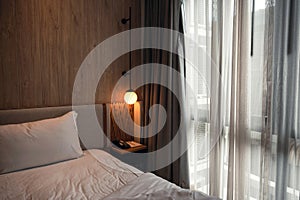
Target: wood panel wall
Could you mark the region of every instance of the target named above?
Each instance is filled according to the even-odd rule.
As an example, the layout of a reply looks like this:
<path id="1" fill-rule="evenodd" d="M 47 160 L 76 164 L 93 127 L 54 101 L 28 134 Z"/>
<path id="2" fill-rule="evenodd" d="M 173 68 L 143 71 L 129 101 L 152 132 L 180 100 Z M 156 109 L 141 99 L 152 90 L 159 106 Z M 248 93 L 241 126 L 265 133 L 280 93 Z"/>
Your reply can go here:
<path id="1" fill-rule="evenodd" d="M 48 106 L 71 105 L 73 83 L 78 69 L 83 60 L 92 49 L 102 41 L 111 36 L 129 28 L 125 25 L 121 24 L 120 20 L 124 17 L 128 17 L 128 7 L 132 5 L 133 22 L 133 27 L 139 27 L 141 22 L 140 14 L 141 10 L 140 0 L 8 0 L 0 0 L 0 31 L 1 35 L 0 42 L 0 109 L 43 107 Z M 111 65 L 100 82 L 101 88 L 101 92 L 97 92 L 96 102 L 99 103 L 109 102 L 112 88 L 127 67 L 124 63 L 128 63 L 128 56 L 122 56 Z M 133 60 L 137 60 L 141 57 L 135 54 Z M 88 104 L 92 102 L 84 102 Z"/>

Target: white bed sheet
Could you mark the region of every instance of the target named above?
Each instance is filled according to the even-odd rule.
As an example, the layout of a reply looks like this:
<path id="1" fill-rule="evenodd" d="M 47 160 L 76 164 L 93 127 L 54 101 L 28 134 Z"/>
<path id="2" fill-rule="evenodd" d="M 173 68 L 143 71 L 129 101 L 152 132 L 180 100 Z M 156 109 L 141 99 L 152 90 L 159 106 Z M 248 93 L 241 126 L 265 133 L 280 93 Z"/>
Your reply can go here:
<path id="1" fill-rule="evenodd" d="M 114 192 L 105 198 L 105 200 L 146 200 L 162 200 L 171 199 L 178 200 L 176 199 L 183 200 L 219 200 L 219 198 L 208 196 L 200 192 L 192 191 L 178 187 L 178 186 L 167 181 L 151 173 L 144 173 L 135 179 L 119 189 L 119 190 Z"/>
<path id="2" fill-rule="evenodd" d="M 143 173 L 135 168 L 128 165 L 120 161 L 104 151 L 100 150 L 90 150 L 84 152 L 84 155 L 80 158 L 59 163 L 51 165 L 0 175 L 0 199 L 101 199 L 122 187 L 129 182 L 135 179 Z"/>
<path id="3" fill-rule="evenodd" d="M 109 200 L 126 199 L 157 199 L 161 200 L 168 199 L 191 199 L 208 200 L 217 199 L 206 195 L 202 193 L 183 189 L 151 173 L 145 173 L 121 161 L 102 150 L 89 150 L 84 152 L 83 156 L 77 159 L 62 162 L 46 166 L 0 175 L 0 199 L 77 199 L 105 199 Z"/>

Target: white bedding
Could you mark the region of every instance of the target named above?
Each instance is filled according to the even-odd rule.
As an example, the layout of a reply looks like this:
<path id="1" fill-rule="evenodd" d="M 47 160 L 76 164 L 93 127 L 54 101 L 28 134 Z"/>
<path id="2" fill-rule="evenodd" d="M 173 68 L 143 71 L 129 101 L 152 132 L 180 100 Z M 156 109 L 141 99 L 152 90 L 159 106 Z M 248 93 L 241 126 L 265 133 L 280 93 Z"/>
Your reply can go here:
<path id="1" fill-rule="evenodd" d="M 90 150 L 84 152 L 84 155 L 80 158 L 46 166 L 0 175 L 0 199 L 104 199 L 171 199 L 198 199 L 204 200 L 216 199 L 208 196 L 201 193 L 185 190 L 169 182 L 150 173 L 144 173 L 135 168 L 124 163 L 105 152 L 100 150 Z"/>
<path id="2" fill-rule="evenodd" d="M 104 151 L 98 150 L 90 150 L 84 152 L 84 156 L 80 158 L 59 163 L 47 166 L 0 175 L 0 199 L 101 199 L 122 187 L 127 183 L 137 178 L 142 172 L 120 161 Z M 97 159 L 94 158 L 95 155 Z"/>
<path id="3" fill-rule="evenodd" d="M 125 199 L 132 200 L 130 199 L 139 200 L 153 199 L 157 200 L 174 199 L 195 200 L 193 199 L 202 200 L 217 200 L 218 198 L 208 196 L 202 193 L 181 188 L 151 173 L 145 173 L 140 176 L 127 184 L 121 188 L 117 191 L 106 197 L 105 200 L 116 200 Z"/>

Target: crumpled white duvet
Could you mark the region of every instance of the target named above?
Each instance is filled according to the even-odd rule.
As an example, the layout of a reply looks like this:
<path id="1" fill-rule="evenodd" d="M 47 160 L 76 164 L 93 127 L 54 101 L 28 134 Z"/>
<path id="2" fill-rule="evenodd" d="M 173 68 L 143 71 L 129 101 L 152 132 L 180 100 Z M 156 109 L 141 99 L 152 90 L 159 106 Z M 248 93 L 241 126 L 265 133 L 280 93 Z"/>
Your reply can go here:
<path id="1" fill-rule="evenodd" d="M 138 200 L 148 200 L 152 199 L 159 200 L 175 199 L 194 200 L 194 199 L 201 200 L 217 200 L 218 198 L 208 196 L 202 193 L 181 188 L 151 173 L 145 173 L 140 176 L 134 180 L 130 182 L 117 191 L 106 197 L 105 200 L 117 200 L 124 199 L 133 200 L 131 199 Z"/>
<path id="2" fill-rule="evenodd" d="M 82 199 L 101 199 L 117 190 L 129 182 L 137 178 L 142 172 L 120 161 L 104 151 L 100 150 L 90 150 L 84 152 L 84 156 L 80 158 L 46 166 L 0 175 L 0 199 Z"/>
<path id="3" fill-rule="evenodd" d="M 105 198 L 106 200 L 129 199 L 187 199 L 211 200 L 218 198 L 209 197 L 201 193 L 183 189 L 151 173 L 144 173 L 133 167 L 124 163 L 102 150 L 89 150 L 84 152 L 84 156 L 80 158 L 46 166 L 0 175 L 0 199 L 91 199 L 101 199 Z"/>

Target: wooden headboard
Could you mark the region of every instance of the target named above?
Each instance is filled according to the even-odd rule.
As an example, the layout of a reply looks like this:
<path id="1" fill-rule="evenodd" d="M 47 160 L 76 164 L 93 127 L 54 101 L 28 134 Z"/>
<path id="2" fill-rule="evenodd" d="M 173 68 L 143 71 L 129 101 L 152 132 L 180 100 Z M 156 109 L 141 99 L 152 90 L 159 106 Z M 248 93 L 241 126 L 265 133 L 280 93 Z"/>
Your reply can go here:
<path id="1" fill-rule="evenodd" d="M 137 102 L 137 103 L 133 105 L 129 105 L 122 103 L 110 104 L 112 103 L 102 104 L 96 104 L 95 107 L 91 105 L 85 105 L 75 106 L 72 109 L 72 106 L 47 107 L 41 108 L 19 109 L 5 110 L 0 110 L 0 125 L 21 123 L 40 120 L 44 119 L 57 117 L 62 115 L 74 109 L 79 112 L 77 119 L 77 124 L 80 138 L 82 145 L 83 149 L 99 148 L 103 148 L 110 145 L 110 141 L 117 139 L 130 140 L 134 140 L 139 142 L 140 130 L 134 130 L 134 137 L 127 134 L 122 131 L 115 122 L 112 113 L 112 109 L 118 109 L 118 113 L 129 112 L 132 118 L 136 123 L 141 124 L 141 102 Z M 98 123 L 97 125 L 92 123 L 90 124 L 81 125 L 81 119 L 88 119 L 89 115 L 87 111 L 95 108 Z M 106 137 L 102 135 L 97 131 L 100 129 L 96 128 L 100 125 Z"/>

